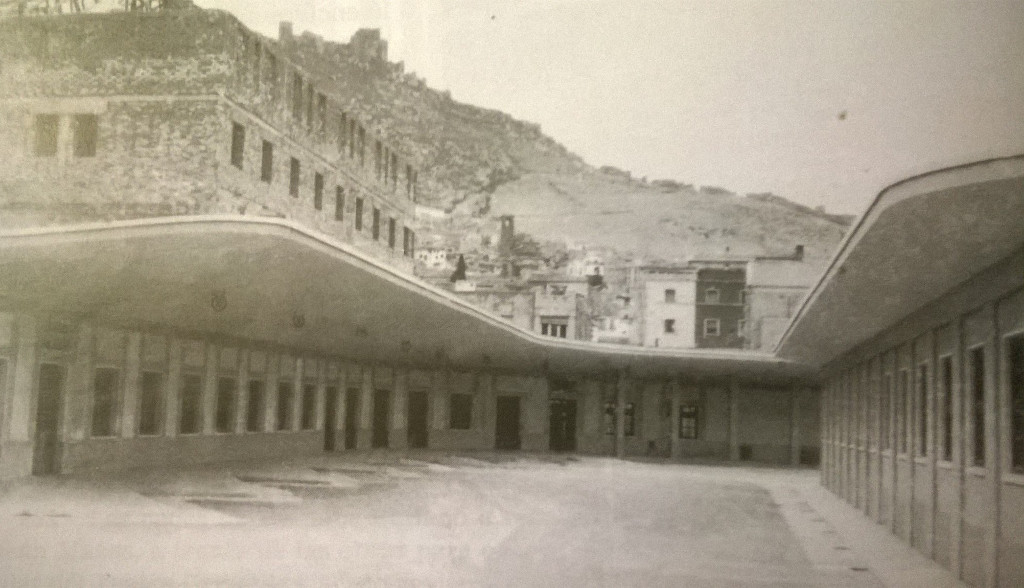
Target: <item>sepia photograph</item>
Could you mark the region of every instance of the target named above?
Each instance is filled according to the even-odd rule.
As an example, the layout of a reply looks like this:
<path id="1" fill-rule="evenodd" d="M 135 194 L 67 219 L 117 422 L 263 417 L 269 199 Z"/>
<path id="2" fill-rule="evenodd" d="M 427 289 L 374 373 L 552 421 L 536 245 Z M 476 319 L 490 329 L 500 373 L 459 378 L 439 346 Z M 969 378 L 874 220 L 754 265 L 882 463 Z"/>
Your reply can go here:
<path id="1" fill-rule="evenodd" d="M 1024 1 L 990 0 L 0 0 L 0 587 L 341 586 L 1010 588 L 1024 586 Z"/>

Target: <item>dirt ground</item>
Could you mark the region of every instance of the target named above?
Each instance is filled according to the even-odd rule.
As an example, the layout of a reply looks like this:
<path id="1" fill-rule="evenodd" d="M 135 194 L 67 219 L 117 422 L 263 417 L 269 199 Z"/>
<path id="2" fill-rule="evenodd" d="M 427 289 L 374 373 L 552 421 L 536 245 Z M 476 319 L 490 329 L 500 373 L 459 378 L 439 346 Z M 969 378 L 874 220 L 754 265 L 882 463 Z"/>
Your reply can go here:
<path id="1" fill-rule="evenodd" d="M 817 472 L 619 461 L 613 459 L 508 455 L 360 454 L 266 464 L 232 464 L 185 470 L 29 479 L 6 485 L 0 494 L 0 586 L 315 586 L 815 586 L 954 585 L 947 575 L 871 523 L 818 487 Z"/>

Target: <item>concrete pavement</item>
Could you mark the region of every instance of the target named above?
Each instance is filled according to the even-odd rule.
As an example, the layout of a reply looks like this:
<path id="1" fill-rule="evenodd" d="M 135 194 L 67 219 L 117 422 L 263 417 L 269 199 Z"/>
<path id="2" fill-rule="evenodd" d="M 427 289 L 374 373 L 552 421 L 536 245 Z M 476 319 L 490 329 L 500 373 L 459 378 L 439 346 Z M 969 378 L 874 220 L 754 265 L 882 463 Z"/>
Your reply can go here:
<path id="1" fill-rule="evenodd" d="M 946 572 L 820 488 L 815 471 L 631 462 L 611 459 L 537 455 L 412 453 L 408 456 L 368 453 L 318 457 L 281 463 L 240 463 L 166 472 L 145 472 L 33 479 L 6 485 L 0 494 L 0 586 L 216 585 L 247 586 L 297 585 L 550 586 L 957 586 Z"/>

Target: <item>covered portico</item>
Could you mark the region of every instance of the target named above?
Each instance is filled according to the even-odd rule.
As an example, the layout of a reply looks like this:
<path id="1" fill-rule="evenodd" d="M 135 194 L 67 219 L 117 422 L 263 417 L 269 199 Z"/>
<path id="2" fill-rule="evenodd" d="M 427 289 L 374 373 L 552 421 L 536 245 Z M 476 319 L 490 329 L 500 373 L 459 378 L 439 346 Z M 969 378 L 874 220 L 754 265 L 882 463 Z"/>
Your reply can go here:
<path id="1" fill-rule="evenodd" d="M 185 217 L 37 229 L 0 235 L 0 309 L 4 316 L 0 339 L 4 387 L 0 458 L 4 475 L 23 475 L 41 467 L 40 444 L 52 443 L 55 469 L 234 458 L 248 454 L 417 445 L 463 449 L 503 447 L 542 450 L 551 449 L 551 399 L 573 402 L 570 449 L 594 453 L 694 455 L 757 459 L 758 446 L 779 443 L 757 437 L 756 418 L 785 419 L 787 460 L 799 460 L 800 447 L 816 446 L 816 395 L 811 371 L 799 363 L 761 354 L 734 351 L 649 349 L 556 340 L 516 328 L 414 278 L 393 271 L 344 244 L 281 219 L 245 217 Z M 700 411 L 697 438 L 680 437 L 680 404 Z M 197 430 L 182 433 L 183 417 L 196 410 Z M 58 390 L 40 399 L 40 385 L 51 385 L 59 371 Z M 156 418 L 161 425 L 140 434 L 140 421 Z M 259 395 L 249 386 L 262 381 Z M 257 415 L 249 405 L 262 402 Z"/>

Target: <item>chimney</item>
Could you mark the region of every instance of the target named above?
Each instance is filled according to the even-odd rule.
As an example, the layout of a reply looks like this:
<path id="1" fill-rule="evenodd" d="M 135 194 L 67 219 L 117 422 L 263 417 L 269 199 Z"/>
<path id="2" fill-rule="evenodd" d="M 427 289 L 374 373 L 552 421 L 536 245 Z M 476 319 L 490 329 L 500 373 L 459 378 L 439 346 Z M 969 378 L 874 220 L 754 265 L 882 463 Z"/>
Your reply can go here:
<path id="1" fill-rule="evenodd" d="M 803 261 L 804 257 L 804 245 L 799 244 L 795 246 L 793 257 L 794 261 Z"/>
<path id="2" fill-rule="evenodd" d="M 291 21 L 280 21 L 279 26 L 279 41 L 283 44 L 289 44 L 293 42 L 293 25 Z"/>

